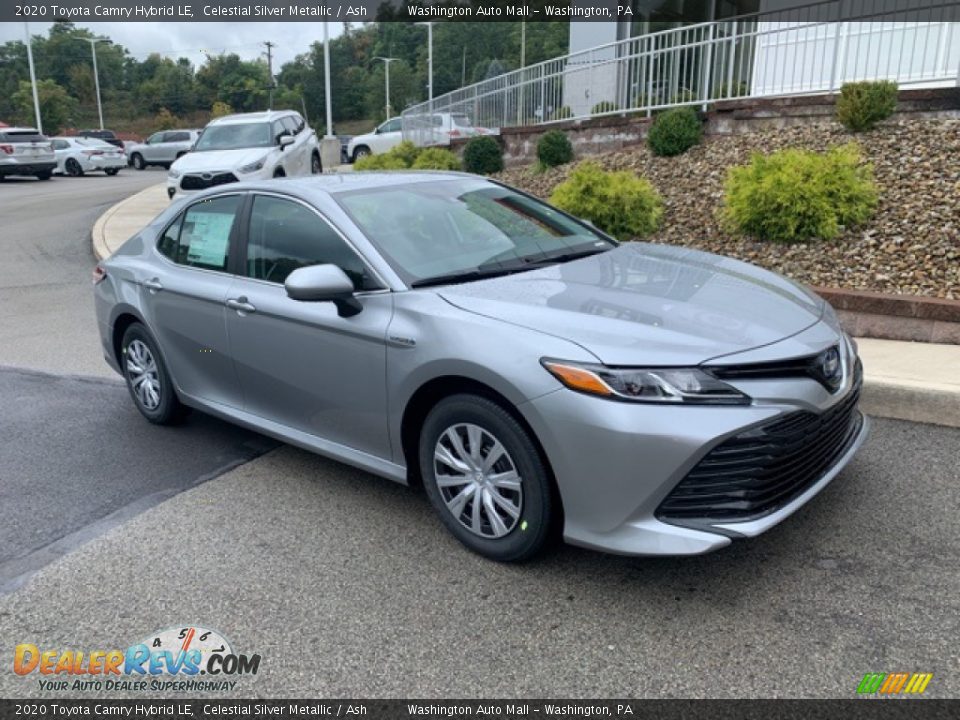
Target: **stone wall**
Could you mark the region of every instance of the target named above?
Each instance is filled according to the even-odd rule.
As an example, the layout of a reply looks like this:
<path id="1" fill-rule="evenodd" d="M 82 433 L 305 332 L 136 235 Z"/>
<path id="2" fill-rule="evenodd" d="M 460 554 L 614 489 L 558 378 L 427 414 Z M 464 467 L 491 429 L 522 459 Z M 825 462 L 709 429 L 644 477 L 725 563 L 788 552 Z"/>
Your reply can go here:
<path id="1" fill-rule="evenodd" d="M 577 158 L 616 150 L 640 143 L 645 139 L 651 120 L 644 116 L 626 115 L 612 116 L 526 127 L 506 128 L 501 131 L 500 140 L 504 148 L 504 161 L 508 167 L 532 162 L 535 158 L 537 141 L 546 131 L 556 129 L 564 131 L 571 141 Z M 832 94 L 781 98 L 765 98 L 714 102 L 704 115 L 706 135 L 734 135 L 775 128 L 782 128 L 827 120 L 833 117 L 835 98 Z M 909 117 L 960 117 L 960 87 L 922 90 L 904 90 L 900 92 L 897 110 L 891 121 L 895 122 Z M 460 154 L 467 140 L 462 139 L 453 141 L 451 149 Z"/>

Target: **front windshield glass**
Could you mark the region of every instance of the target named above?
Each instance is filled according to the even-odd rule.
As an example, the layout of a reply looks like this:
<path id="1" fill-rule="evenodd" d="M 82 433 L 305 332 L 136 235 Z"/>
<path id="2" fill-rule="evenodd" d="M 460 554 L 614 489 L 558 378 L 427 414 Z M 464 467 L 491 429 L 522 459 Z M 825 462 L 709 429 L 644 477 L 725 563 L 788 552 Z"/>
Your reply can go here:
<path id="1" fill-rule="evenodd" d="M 501 186 L 477 179 L 452 179 L 440 182 L 423 182 L 338 193 L 334 196 L 406 283 L 413 284 L 458 274 L 495 275 L 582 253 L 599 252 L 612 248 L 614 244 L 592 230 L 545 204 Z"/>
<path id="2" fill-rule="evenodd" d="M 228 150 L 233 149 L 261 147 L 270 147 L 273 143 L 269 123 L 239 123 L 235 124 L 216 125 L 206 128 L 203 132 L 195 147 L 196 151 Z"/>

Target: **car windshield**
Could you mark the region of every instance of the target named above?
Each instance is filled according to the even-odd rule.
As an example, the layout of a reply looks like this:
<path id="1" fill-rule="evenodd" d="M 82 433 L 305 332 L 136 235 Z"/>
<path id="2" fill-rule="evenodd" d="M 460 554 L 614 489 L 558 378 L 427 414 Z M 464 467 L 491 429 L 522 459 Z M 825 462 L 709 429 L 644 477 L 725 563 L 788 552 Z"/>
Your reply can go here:
<path id="1" fill-rule="evenodd" d="M 271 134 L 270 123 L 243 123 L 219 125 L 212 126 L 205 129 L 197 142 L 195 150 L 200 151 L 226 150 L 243 148 L 268 147 L 273 144 Z"/>
<path id="2" fill-rule="evenodd" d="M 478 179 L 450 179 L 439 182 L 418 182 L 403 186 L 382 187 L 338 193 L 334 196 L 404 281 L 413 286 L 439 284 L 499 275 L 533 268 L 611 249 L 615 244 L 598 233 L 545 204 L 504 187 Z"/>

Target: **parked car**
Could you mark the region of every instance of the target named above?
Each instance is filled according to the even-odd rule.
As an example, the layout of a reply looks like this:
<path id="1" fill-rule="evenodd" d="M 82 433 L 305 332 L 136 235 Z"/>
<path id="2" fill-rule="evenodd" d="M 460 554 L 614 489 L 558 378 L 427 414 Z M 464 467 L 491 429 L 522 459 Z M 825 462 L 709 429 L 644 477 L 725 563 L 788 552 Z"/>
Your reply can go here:
<path id="1" fill-rule="evenodd" d="M 292 111 L 267 111 L 226 116 L 213 120 L 204 128 L 192 151 L 174 162 L 168 175 L 167 188 L 169 197 L 237 181 L 286 176 L 318 174 L 322 171 L 319 145 L 315 131 L 309 127 L 299 113 Z"/>
<path id="2" fill-rule="evenodd" d="M 86 130 L 80 130 L 73 134 L 77 137 L 99 139 L 122 149 L 124 148 L 124 142 L 115 135 L 114 131 L 108 130 L 103 130 L 90 129 Z"/>
<path id="3" fill-rule="evenodd" d="M 116 175 L 127 164 L 123 152 L 114 145 L 98 139 L 75 137 L 55 137 L 51 139 L 56 159 L 56 172 L 72 176 L 81 176 L 86 172 L 101 171 L 110 176 Z"/>
<path id="4" fill-rule="evenodd" d="M 402 483 L 421 483 L 443 524 L 468 548 L 495 560 L 521 560 L 538 552 L 558 529 L 572 543 L 625 555 L 698 555 L 759 534 L 784 520 L 831 482 L 863 443 L 869 423 L 857 409 L 862 373 L 855 345 L 842 330 L 830 306 L 807 289 L 779 275 L 739 261 L 671 245 L 616 242 L 587 224 L 509 187 L 462 173 L 357 173 L 233 184 L 176 202 L 94 270 L 95 300 L 103 352 L 109 364 L 123 375 L 138 411 L 151 423 L 174 423 L 190 406 Z"/>
<path id="5" fill-rule="evenodd" d="M 347 155 L 352 163 L 360 158 L 373 154 L 385 153 L 397 145 L 402 141 L 402 121 L 400 117 L 394 117 L 381 124 L 372 132 L 352 137 L 347 144 Z"/>
<path id="6" fill-rule="evenodd" d="M 138 170 L 142 170 L 151 165 L 160 165 L 169 169 L 172 163 L 190 151 L 199 136 L 199 130 L 167 130 L 154 133 L 143 143 L 134 144 L 126 150 L 132 166 Z"/>
<path id="7" fill-rule="evenodd" d="M 0 180 L 7 176 L 33 176 L 41 180 L 49 180 L 56 166 L 56 161 L 50 140 L 34 128 L 6 127 L 0 129 Z"/>

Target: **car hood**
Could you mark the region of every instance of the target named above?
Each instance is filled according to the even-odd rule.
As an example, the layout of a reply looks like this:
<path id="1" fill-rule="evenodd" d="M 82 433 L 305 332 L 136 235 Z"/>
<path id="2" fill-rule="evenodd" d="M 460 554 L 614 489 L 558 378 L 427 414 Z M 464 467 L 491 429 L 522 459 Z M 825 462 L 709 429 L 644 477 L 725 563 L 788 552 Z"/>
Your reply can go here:
<path id="1" fill-rule="evenodd" d="M 373 138 L 377 137 L 377 133 L 366 133 L 368 134 L 359 135 L 351 137 L 349 143 L 351 146 L 359 142 L 368 142 Z"/>
<path id="2" fill-rule="evenodd" d="M 791 280 L 743 262 L 690 249 L 631 242 L 608 252 L 567 263 L 493 279 L 437 288 L 438 294 L 457 308 L 564 338 L 581 345 L 607 365 L 696 365 L 717 357 L 745 351 L 782 340 L 815 324 L 823 314 L 823 301 Z"/>
<path id="3" fill-rule="evenodd" d="M 229 150 L 190 152 L 175 161 L 172 168 L 184 172 L 230 170 L 265 159 L 271 148 L 260 148 L 245 148 Z"/>

